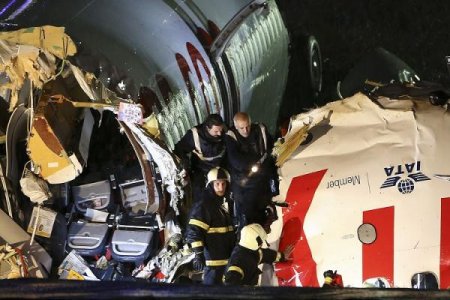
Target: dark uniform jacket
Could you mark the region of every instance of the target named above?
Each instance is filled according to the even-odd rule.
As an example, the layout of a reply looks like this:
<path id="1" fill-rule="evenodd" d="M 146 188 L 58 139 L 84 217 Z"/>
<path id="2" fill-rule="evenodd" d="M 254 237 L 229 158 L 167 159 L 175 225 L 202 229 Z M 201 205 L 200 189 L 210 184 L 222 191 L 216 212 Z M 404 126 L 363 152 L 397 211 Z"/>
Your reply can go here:
<path id="1" fill-rule="evenodd" d="M 182 159 L 183 167 L 191 172 L 191 174 L 200 174 L 205 176 L 211 168 L 218 166 L 221 166 L 224 159 L 225 151 L 225 145 L 222 137 L 214 137 L 209 134 L 205 124 L 200 124 L 189 130 L 175 146 L 174 152 Z M 200 149 L 196 149 L 194 138 L 193 130 L 197 131 L 199 139 Z M 202 153 L 199 157 L 198 153 Z"/>
<path id="2" fill-rule="evenodd" d="M 235 127 L 232 127 L 225 136 L 225 142 L 227 149 L 227 154 L 228 168 L 231 174 L 231 188 L 233 195 L 233 199 L 236 205 L 236 220 L 239 227 L 243 227 L 247 224 L 255 222 L 258 223 L 264 219 L 264 209 L 270 203 L 272 196 L 278 194 L 278 179 L 277 170 L 274 159 L 271 155 L 273 145 L 273 141 L 265 126 L 261 124 L 251 124 L 250 135 L 246 138 L 241 136 Z M 258 172 L 251 172 L 252 167 L 258 165 Z"/>
<path id="3" fill-rule="evenodd" d="M 251 124 L 250 135 L 246 138 L 241 136 L 235 127 L 230 128 L 225 137 L 225 142 L 227 149 L 228 168 L 231 174 L 233 183 L 238 183 L 242 186 L 253 186 L 258 185 L 265 181 L 265 186 L 269 186 L 269 179 L 278 177 L 276 174 L 277 170 L 274 159 L 271 155 L 273 147 L 273 140 L 266 128 L 263 124 L 255 123 Z M 259 167 L 258 172 L 251 174 L 251 168 L 258 163 Z"/>
<path id="4" fill-rule="evenodd" d="M 248 285 L 253 286 L 257 284 L 259 276 L 262 273 L 258 267 L 259 264 L 264 263 L 271 264 L 282 259 L 282 254 L 274 250 L 266 248 L 256 250 L 256 251 L 245 248 L 240 245 L 236 245 L 233 251 L 224 276 L 224 285 Z"/>
<path id="5" fill-rule="evenodd" d="M 215 195 L 211 186 L 203 192 L 204 197 L 200 201 L 195 202 L 191 210 L 190 217 L 187 227 L 185 236 L 185 240 L 192 248 L 196 252 L 204 252 L 207 267 L 223 267 L 227 265 L 231 253 L 235 244 L 235 234 L 232 222 L 232 218 L 229 210 L 224 207 L 225 202 L 231 210 L 232 204 L 227 202 L 224 197 L 219 197 Z"/>

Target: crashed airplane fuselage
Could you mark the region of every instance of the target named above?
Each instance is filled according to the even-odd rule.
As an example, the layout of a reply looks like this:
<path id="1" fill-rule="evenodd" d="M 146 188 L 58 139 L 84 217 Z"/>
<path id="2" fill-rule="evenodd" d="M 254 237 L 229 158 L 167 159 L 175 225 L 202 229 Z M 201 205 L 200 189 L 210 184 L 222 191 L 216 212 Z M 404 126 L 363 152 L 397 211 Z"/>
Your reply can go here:
<path id="1" fill-rule="evenodd" d="M 295 247 L 293 262 L 278 264 L 277 269 L 279 284 L 289 286 L 321 286 L 324 282 L 323 274 L 328 270 L 336 270 L 342 277 L 344 286 L 357 287 L 448 288 L 450 284 L 449 246 L 450 203 L 449 194 L 449 163 L 446 154 L 450 146 L 449 130 L 450 116 L 446 108 L 412 97 L 402 100 L 379 97 L 373 101 L 360 93 L 343 100 L 330 103 L 323 107 L 292 118 L 290 131 L 285 138 L 285 144 L 278 146 L 281 178 L 281 197 L 291 205 L 284 210 L 280 243 L 280 248 L 293 243 Z M 413 283 L 417 278 L 421 280 L 427 276 L 435 277 L 437 285 Z"/>
<path id="2" fill-rule="evenodd" d="M 3 31 L 23 30 L 22 35 L 3 33 L 0 43 L 3 62 L 0 107 L 0 142 L 7 155 L 2 185 L 5 195 L 5 211 L 25 228 L 29 228 L 31 211 L 23 209 L 17 203 L 42 199 L 33 194 L 22 196 L 19 181 L 26 173 L 24 167 L 45 179 L 54 195 L 52 205 L 58 212 L 54 222 L 62 229 L 57 235 L 35 224 L 36 239 L 50 250 L 56 267 L 68 265 L 65 243 L 52 235 L 68 237 L 70 249 L 93 256 L 104 243 L 102 235 L 112 227 L 119 233 L 111 238 L 112 246 L 119 250 L 114 259 L 130 263 L 130 252 L 138 253 L 136 260 L 153 257 L 155 263 L 165 261 L 157 280 L 171 283 L 176 277 L 174 270 L 191 257 L 165 248 L 157 256 L 138 247 L 151 244 L 149 231 L 167 229 L 165 242 L 179 239 L 179 224 L 174 225 L 170 214 L 180 214 L 179 200 L 184 197 L 180 170 L 170 150 L 186 131 L 203 120 L 208 113 L 220 112 L 229 123 L 235 111 L 247 111 L 254 120 L 266 123 L 272 133 L 276 130 L 288 68 L 288 34 L 274 1 L 153 0 L 149 1 L 90 0 L 62 1 L 41 0 L 35 3 L 31 1 L 14 1 L 1 12 Z M 446 110 L 413 101 L 403 102 L 399 108 L 380 108 L 361 94 L 294 119 L 279 153 L 282 201 L 286 200 L 290 205 L 273 231 L 279 234 L 280 248 L 294 243 L 293 261 L 275 266 L 279 286 L 321 286 L 323 271 L 336 270 L 342 275 L 344 286 L 361 287 L 366 280 L 380 278 L 389 286 L 408 287 L 414 273 L 428 272 L 436 274 L 442 289 L 450 286 L 447 258 L 449 239 L 446 229 L 450 213 L 447 201 L 447 162 L 435 159 L 445 157 L 449 139 L 445 136 L 448 120 Z M 91 208 L 110 212 L 116 218 L 103 220 L 108 226 L 93 226 L 73 219 L 70 212 L 77 211 L 78 217 L 105 218 L 92 212 Z M 127 199 L 118 206 L 140 217 L 147 214 L 158 216 L 157 220 L 139 222 L 123 220 L 110 199 Z M 127 248 L 126 238 L 132 226 L 149 229 Z M 82 269 L 76 274 L 63 270 L 64 278 L 93 278 Z M 154 269 L 140 270 L 141 279 L 155 276 Z M 75 229 L 86 227 L 90 236 L 80 235 Z M 44 238 L 51 234 L 51 243 Z"/>
<path id="3" fill-rule="evenodd" d="M 79 83 L 83 93 L 71 90 L 62 91 L 60 85 L 48 83 L 42 97 L 41 106 L 35 104 L 39 113 L 33 117 L 37 120 L 32 130 L 33 141 L 31 147 L 42 144 L 43 134 L 54 139 L 52 152 L 56 155 L 54 159 L 41 167 L 41 173 L 51 183 L 66 182 L 78 175 L 87 161 L 87 150 L 79 149 L 78 155 L 73 155 L 74 149 L 66 149 L 77 121 L 84 119 L 82 106 L 76 114 L 68 109 L 60 110 L 72 115 L 61 118 L 50 107 L 58 104 L 59 108 L 74 106 L 73 102 L 98 102 L 116 107 L 120 101 L 111 100 L 109 95 L 102 95 L 102 91 L 90 92 L 85 90 L 96 89 L 101 84 L 124 102 L 137 102 L 142 106 L 147 127 L 154 136 L 161 139 L 170 150 L 188 129 L 202 121 L 208 113 L 219 112 L 229 121 L 234 112 L 241 110 L 249 111 L 255 120 L 264 121 L 274 132 L 277 121 L 277 115 L 286 81 L 288 61 L 287 48 L 288 36 L 275 3 L 271 1 L 239 1 L 210 3 L 202 1 L 183 2 L 169 1 L 141 1 L 124 5 L 124 1 L 81 1 L 68 8 L 61 2 L 56 3 L 46 2 L 33 4 L 19 14 L 7 19 L 12 27 L 25 27 L 48 25 L 64 26 L 68 35 L 74 40 L 61 38 L 58 44 L 47 40 L 54 36 L 53 30 L 35 29 L 35 40 L 59 49 L 57 58 L 69 61 L 85 72 L 91 72 L 98 80 L 96 87 L 84 88 L 87 83 Z M 9 91 L 3 94 L 11 113 L 24 99 L 18 100 L 25 77 L 24 72 L 19 80 L 12 76 Z M 38 77 L 32 88 L 39 88 L 58 71 L 55 64 L 40 64 L 43 78 L 39 78 L 39 72 L 27 72 Z M 31 155 L 36 157 L 44 154 L 34 150 Z M 83 133 L 88 132 L 89 124 L 85 124 Z M 91 108 L 104 109 L 92 104 Z M 262 112 L 258 107 L 267 107 Z M 76 71 L 72 77 L 77 77 Z"/>
<path id="4" fill-rule="evenodd" d="M 254 120 L 264 121 L 273 133 L 276 127 L 288 69 L 288 35 L 275 1 L 137 1 L 132 3 L 121 1 L 42 1 L 37 3 L 25 2 L 19 8 L 15 2 L 4 9 L 0 41 L 2 62 L 1 77 L 1 94 L 2 120 L 0 128 L 4 173 L 9 182 L 2 182 L 5 211 L 51 251 L 58 267 L 67 249 L 93 255 L 104 241 L 93 233 L 103 233 L 105 226 L 94 226 L 83 223 L 85 219 L 104 222 L 117 227 L 111 242 L 118 252 L 117 259 L 130 262 L 129 255 L 123 248 L 122 233 L 132 226 L 165 229 L 167 237 L 180 232 L 179 224 L 172 217 L 180 214 L 180 200 L 184 198 L 183 177 L 176 158 L 170 153 L 174 145 L 189 128 L 203 121 L 209 113 L 221 113 L 228 122 L 235 112 L 242 110 L 250 113 Z M 52 207 L 56 212 L 50 214 L 50 224 L 67 223 L 67 230 L 58 231 L 58 237 L 68 236 L 69 248 L 65 247 L 65 239 L 57 240 L 51 224 L 47 229 L 37 221 L 41 206 Z M 123 218 L 121 209 L 136 217 L 132 222 Z M 149 235 L 143 235 L 144 241 L 136 242 L 136 246 L 150 244 Z M 84 226 L 88 237 L 73 231 Z M 154 215 L 156 220 L 139 220 L 144 215 Z M 108 212 L 113 218 L 97 213 L 97 209 Z M 138 259 L 152 255 L 144 251 Z M 35 185 L 41 178 L 47 182 Z"/>

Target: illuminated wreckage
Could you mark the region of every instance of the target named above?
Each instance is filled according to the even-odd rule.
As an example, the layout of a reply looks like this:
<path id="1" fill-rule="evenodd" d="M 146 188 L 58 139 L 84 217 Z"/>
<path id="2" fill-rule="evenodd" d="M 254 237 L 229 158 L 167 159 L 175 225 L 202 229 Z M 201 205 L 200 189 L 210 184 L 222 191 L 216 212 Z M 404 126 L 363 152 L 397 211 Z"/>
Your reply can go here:
<path id="1" fill-rule="evenodd" d="M 7 155 L 1 160 L 2 205 L 6 213 L 1 216 L 15 221 L 2 229 L 2 272 L 1 277 L 32 277 L 24 264 L 26 260 L 37 261 L 46 266 L 35 277 L 59 276 L 59 278 L 90 278 L 107 279 L 111 258 L 120 264 L 138 264 L 157 254 L 160 233 L 168 243 L 159 256 L 167 258 L 167 247 L 175 247 L 174 241 L 180 244 L 181 229 L 177 221 L 182 207 L 179 201 L 185 197 L 185 178 L 176 158 L 159 138 L 158 122 L 153 114 L 145 113 L 142 106 L 130 99 L 121 98 L 107 88 L 92 74 L 81 70 L 66 59 L 76 52 L 75 44 L 62 28 L 45 26 L 0 33 L 0 55 L 3 61 L 0 65 L 2 120 L 8 120 L 5 132 L 0 132 L 0 145 Z M 189 253 L 179 256 L 170 255 L 172 262 L 154 265 L 165 272 L 159 281 L 172 281 L 172 270 L 177 261 L 189 259 Z M 48 252 L 43 258 L 28 249 L 31 244 L 38 248 L 37 253 Z M 8 237 L 4 230 L 12 230 L 22 238 Z M 96 275 L 91 270 L 90 260 L 100 257 L 95 263 Z M 22 228 L 32 235 L 31 240 Z"/>
<path id="2" fill-rule="evenodd" d="M 47 26 L 1 33 L 0 44 L 0 107 L 0 140 L 0 148 L 6 155 L 0 162 L 1 195 L 0 226 L 2 241 L 0 246 L 1 278 L 31 277 L 44 278 L 119 280 L 128 276 L 172 283 L 184 272 L 194 254 L 183 246 L 178 218 L 183 215 L 184 175 L 175 157 L 159 138 L 161 134 L 156 117 L 144 111 L 139 104 L 108 89 L 92 75 L 71 64 L 66 58 L 75 54 L 75 46 L 62 28 Z M 439 161 L 435 157 L 446 157 L 449 146 L 447 108 L 435 105 L 447 105 L 449 93 L 437 86 L 414 84 L 371 86 L 368 95 L 358 94 L 291 118 L 289 132 L 274 148 L 281 177 L 279 200 L 289 203 L 272 228 L 270 244 L 279 249 L 294 245 L 293 260 L 276 264 L 275 271 L 279 286 L 320 286 L 324 283 L 334 286 L 409 287 L 424 287 L 423 278 L 429 287 L 449 287 L 448 259 L 442 259 L 427 250 L 439 248 L 443 255 L 448 254 L 448 237 L 444 234 L 449 221 L 447 160 Z M 400 237 L 394 235 L 396 225 L 416 229 Z M 354 94 L 352 89 L 342 84 L 340 93 L 346 97 Z M 422 200 L 425 192 L 427 198 L 440 199 L 424 206 Z M 402 216 L 402 211 L 409 215 L 417 213 L 417 221 Z M 436 218 L 436 210 L 441 211 L 441 219 Z M 407 196 L 408 207 L 402 203 Z M 160 237 L 166 244 L 158 245 Z M 388 149 L 389 155 L 379 156 Z M 414 246 L 418 238 L 422 243 Z M 411 96 L 402 99 L 403 93 Z"/>
<path id="3" fill-rule="evenodd" d="M 279 250 L 293 243 L 292 261 L 277 264 L 275 271 L 280 286 L 341 287 L 354 287 L 444 289 L 450 285 L 449 260 L 447 260 L 449 245 L 447 233 L 449 225 L 448 171 L 450 167 L 446 155 L 449 144 L 448 128 L 449 124 L 448 103 L 450 93 L 441 86 L 420 82 L 412 83 L 381 85 L 370 84 L 369 92 L 356 94 L 342 100 L 331 102 L 322 107 L 292 117 L 288 133 L 275 148 L 281 177 L 280 196 L 290 205 L 283 212 L 275 237 L 279 242 Z"/>

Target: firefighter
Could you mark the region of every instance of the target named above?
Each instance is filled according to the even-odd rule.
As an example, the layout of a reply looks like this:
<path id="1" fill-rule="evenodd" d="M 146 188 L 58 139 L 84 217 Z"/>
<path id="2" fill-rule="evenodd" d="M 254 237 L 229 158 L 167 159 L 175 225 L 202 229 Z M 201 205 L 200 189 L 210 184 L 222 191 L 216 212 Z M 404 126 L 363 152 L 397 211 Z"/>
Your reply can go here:
<path id="1" fill-rule="evenodd" d="M 239 224 L 239 228 L 251 223 L 257 222 L 256 218 L 265 208 L 270 201 L 272 197 L 278 194 L 278 179 L 277 168 L 275 164 L 275 160 L 271 154 L 273 146 L 273 140 L 265 125 L 257 123 L 252 123 L 249 114 L 242 112 L 237 112 L 233 119 L 234 126 L 230 128 L 224 138 L 227 151 L 227 161 L 232 180 L 231 189 L 236 207 L 236 214 Z"/>
<path id="2" fill-rule="evenodd" d="M 174 153 L 181 158 L 183 167 L 188 173 L 191 183 L 194 200 L 203 191 L 207 172 L 214 167 L 219 166 L 223 166 L 225 151 L 225 147 L 223 137 L 226 126 L 222 118 L 219 114 L 210 114 L 203 123 L 194 127 L 186 132 L 186 133 L 175 146 Z"/>
<path id="3" fill-rule="evenodd" d="M 258 266 L 263 263 L 270 264 L 280 261 L 286 261 L 292 252 L 293 246 L 289 245 L 282 253 L 269 248 L 263 248 L 264 244 L 267 244 L 267 234 L 270 233 L 270 225 L 277 219 L 275 206 L 272 202 L 266 209 L 266 219 L 262 224 L 254 223 L 244 226 L 240 233 L 240 240 L 233 250 L 223 278 L 224 285 L 248 285 L 253 286 L 257 285 L 260 274 L 262 273 Z"/>
<path id="4" fill-rule="evenodd" d="M 203 271 L 203 284 L 222 284 L 222 278 L 232 250 L 235 244 L 235 234 L 232 222 L 232 204 L 230 200 L 229 183 L 230 185 L 230 175 L 226 170 L 220 167 L 215 167 L 208 172 L 206 188 L 200 201 L 195 202 L 191 210 L 185 236 L 185 242 L 191 247 L 195 254 L 195 256 L 192 262 L 194 271 Z"/>

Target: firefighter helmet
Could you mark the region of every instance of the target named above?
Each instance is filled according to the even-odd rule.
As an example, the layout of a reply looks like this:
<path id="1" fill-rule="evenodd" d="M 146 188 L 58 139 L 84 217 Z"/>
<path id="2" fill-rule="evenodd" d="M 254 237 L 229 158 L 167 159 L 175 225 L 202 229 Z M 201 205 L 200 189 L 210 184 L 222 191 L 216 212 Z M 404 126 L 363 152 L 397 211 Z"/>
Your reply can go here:
<path id="1" fill-rule="evenodd" d="M 243 227 L 240 234 L 240 238 L 239 245 L 245 248 L 256 251 L 259 247 L 260 248 L 263 243 L 267 238 L 267 234 L 263 227 L 259 224 L 255 223 L 251 224 L 250 224 Z"/>
<path id="2" fill-rule="evenodd" d="M 226 169 L 219 167 L 215 167 L 210 170 L 207 175 L 207 181 L 206 186 L 208 186 L 213 181 L 221 179 L 230 182 L 230 175 Z"/>

